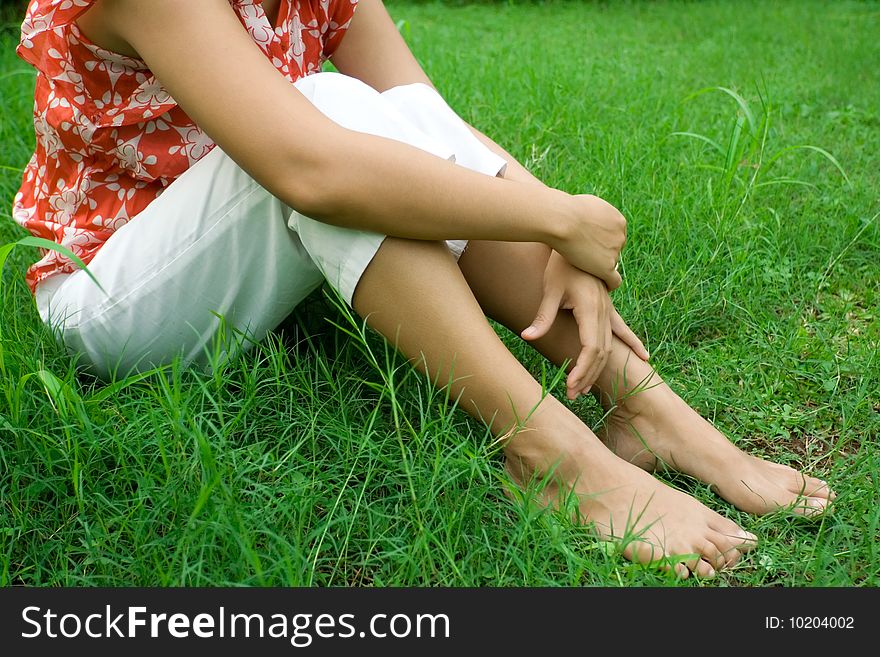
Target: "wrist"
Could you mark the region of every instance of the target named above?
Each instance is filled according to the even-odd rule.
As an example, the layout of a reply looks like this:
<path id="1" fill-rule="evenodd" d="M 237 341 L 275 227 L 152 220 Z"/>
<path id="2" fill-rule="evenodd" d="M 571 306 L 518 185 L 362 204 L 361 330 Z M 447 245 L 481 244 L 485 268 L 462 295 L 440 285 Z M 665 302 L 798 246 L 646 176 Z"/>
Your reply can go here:
<path id="1" fill-rule="evenodd" d="M 542 227 L 545 237 L 542 241 L 554 250 L 563 253 L 573 233 L 573 228 L 577 221 L 577 214 L 573 198 L 570 194 L 551 188 L 547 188 L 549 192 L 545 211 L 541 216 L 543 223 Z"/>

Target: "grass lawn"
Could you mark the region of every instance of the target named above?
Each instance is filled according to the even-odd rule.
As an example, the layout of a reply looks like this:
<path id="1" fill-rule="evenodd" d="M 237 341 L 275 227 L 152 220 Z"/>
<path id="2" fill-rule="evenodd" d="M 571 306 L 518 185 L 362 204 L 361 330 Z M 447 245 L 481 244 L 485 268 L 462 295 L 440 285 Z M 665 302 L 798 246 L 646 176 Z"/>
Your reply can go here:
<path id="1" fill-rule="evenodd" d="M 40 585 L 340 585 L 877 586 L 880 582 L 880 355 L 880 5 L 868 2 L 662 2 L 426 4 L 391 0 L 388 5 L 417 56 L 455 109 L 510 150 L 547 183 L 567 191 L 597 193 L 621 209 L 630 221 L 624 284 L 613 296 L 622 314 L 645 339 L 656 367 L 678 392 L 742 447 L 830 479 L 839 496 L 833 514 L 812 522 L 784 513 L 759 518 L 742 514 L 687 477 L 670 475 L 668 480 L 760 536 L 761 545 L 734 568 L 709 581 L 678 581 L 601 549 L 589 529 L 504 497 L 501 461 L 485 429 L 452 406 L 372 335 L 353 341 L 323 318 L 348 327 L 346 318 L 318 295 L 286 330 L 209 376 L 172 368 L 108 385 L 85 378 L 42 326 L 22 277 L 36 250 L 17 247 L 5 265 L 0 297 L 0 583 Z M 5 9 L 0 28 L 0 157 L 0 245 L 24 235 L 8 216 L 31 147 L 32 72 L 13 54 L 21 17 Z M 554 373 L 529 349 L 508 334 L 503 337 L 536 375 Z M 602 420 L 598 407 L 589 399 L 573 406 L 591 426 Z"/>

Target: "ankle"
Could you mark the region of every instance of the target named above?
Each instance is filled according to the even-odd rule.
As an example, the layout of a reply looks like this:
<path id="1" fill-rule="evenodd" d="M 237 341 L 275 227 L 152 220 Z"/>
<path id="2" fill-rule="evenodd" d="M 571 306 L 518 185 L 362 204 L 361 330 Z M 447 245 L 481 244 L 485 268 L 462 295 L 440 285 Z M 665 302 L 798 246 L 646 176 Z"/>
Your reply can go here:
<path id="1" fill-rule="evenodd" d="M 654 374 L 644 379 L 633 382 L 626 392 L 611 395 L 602 393 L 601 403 L 606 412 L 613 412 L 614 417 L 629 421 L 642 417 L 654 418 L 674 407 L 679 398 L 655 372 Z"/>
<path id="2" fill-rule="evenodd" d="M 582 426 L 583 432 L 572 432 L 563 430 L 551 431 L 529 428 L 524 429 L 508 442 L 504 450 L 509 466 L 521 480 L 527 480 L 533 476 L 542 476 L 553 473 L 568 481 L 574 481 L 591 468 L 607 449 L 589 430 Z"/>

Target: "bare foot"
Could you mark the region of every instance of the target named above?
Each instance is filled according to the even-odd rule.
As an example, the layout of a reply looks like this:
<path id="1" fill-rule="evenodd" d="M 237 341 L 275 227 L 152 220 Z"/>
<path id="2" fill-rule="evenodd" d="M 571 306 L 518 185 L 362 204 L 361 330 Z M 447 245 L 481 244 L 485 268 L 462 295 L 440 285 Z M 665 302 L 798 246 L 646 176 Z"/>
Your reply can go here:
<path id="1" fill-rule="evenodd" d="M 650 384 L 621 402 L 609 415 L 600 436 L 607 446 L 622 458 L 648 471 L 669 468 L 685 473 L 711 485 L 720 496 L 742 510 L 757 514 L 764 514 L 786 508 L 805 516 L 820 514 L 828 508 L 835 495 L 824 481 L 801 473 L 787 466 L 766 461 L 743 452 L 684 402 L 655 373 Z M 627 364 L 627 379 L 641 381 L 651 374 L 650 366 L 632 356 Z"/>
<path id="2" fill-rule="evenodd" d="M 514 448 L 508 448 L 506 467 L 514 481 L 522 487 L 536 476 L 553 472 L 541 494 L 541 502 L 554 507 L 571 491 L 577 496 L 580 515 L 593 523 L 601 536 L 610 540 L 623 540 L 625 557 L 639 563 L 659 562 L 660 567 L 673 568 L 680 577 L 687 577 L 690 573 L 709 578 L 718 570 L 736 563 L 744 552 L 755 546 L 756 537 L 686 494 L 675 490 L 609 452 L 587 428 L 583 427 L 579 434 L 566 441 L 548 437 L 544 432 L 523 432 L 510 441 Z"/>

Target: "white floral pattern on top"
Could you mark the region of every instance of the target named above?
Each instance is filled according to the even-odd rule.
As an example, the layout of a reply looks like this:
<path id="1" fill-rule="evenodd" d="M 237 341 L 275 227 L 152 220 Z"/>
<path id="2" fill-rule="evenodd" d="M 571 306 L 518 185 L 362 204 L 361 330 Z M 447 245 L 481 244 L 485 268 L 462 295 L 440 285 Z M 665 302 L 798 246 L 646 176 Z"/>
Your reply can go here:
<path id="1" fill-rule="evenodd" d="M 36 150 L 24 172 L 22 184 L 13 202 L 13 218 L 34 235 L 60 243 L 88 264 L 111 234 L 148 206 L 165 188 L 215 146 L 209 137 L 188 117 L 141 60 L 108 51 L 90 42 L 77 27 L 75 20 L 98 0 L 31 0 L 22 25 L 18 55 L 37 69 L 34 114 Z M 357 0 L 280 0 L 277 27 L 272 26 L 262 7 L 262 0 L 228 0 L 242 24 L 276 69 L 291 82 L 321 70 L 322 63 L 336 49 L 353 16 Z M 57 252 L 43 250 L 41 259 L 29 268 L 26 279 L 31 290 L 48 277 L 60 272 L 74 272 L 74 263 Z"/>

